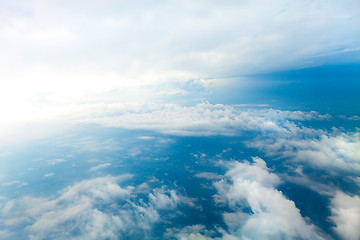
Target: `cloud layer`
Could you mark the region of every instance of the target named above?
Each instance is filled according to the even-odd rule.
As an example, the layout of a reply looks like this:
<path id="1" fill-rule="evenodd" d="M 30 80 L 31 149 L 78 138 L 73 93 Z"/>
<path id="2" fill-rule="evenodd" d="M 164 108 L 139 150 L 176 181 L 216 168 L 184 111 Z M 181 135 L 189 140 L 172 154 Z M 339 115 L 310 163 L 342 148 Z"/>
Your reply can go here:
<path id="1" fill-rule="evenodd" d="M 162 99 L 168 100 L 174 95 L 182 95 L 196 88 L 188 86 L 196 82 L 197 87 L 205 87 L 209 79 L 225 79 L 231 76 L 269 72 L 320 65 L 326 63 L 336 63 L 337 55 L 353 53 L 355 58 L 344 58 L 355 62 L 359 52 L 360 35 L 358 30 L 359 20 L 359 2 L 350 0 L 342 1 L 295 1 L 277 0 L 269 4 L 266 0 L 221 2 L 213 1 L 164 1 L 153 3 L 140 1 L 120 2 L 108 0 L 100 4 L 95 2 L 79 2 L 75 4 L 69 1 L 44 2 L 37 0 L 27 0 L 20 2 L 1 1 L 0 50 L 3 54 L 0 57 L 1 72 L 0 77 L 3 81 L 0 90 L 0 106 L 3 112 L 2 121 L 13 122 L 26 117 L 28 121 L 39 115 L 34 106 L 63 103 L 68 104 L 110 102 L 147 102 Z"/>
<path id="2" fill-rule="evenodd" d="M 175 210 L 179 204 L 193 205 L 192 200 L 164 187 L 152 189 L 146 189 L 150 192 L 138 192 L 136 188 L 132 186 L 122 187 L 118 184 L 132 176 L 127 175 L 117 176 L 107 176 L 81 181 L 62 190 L 58 196 L 37 198 L 27 196 L 13 200 L 3 200 L 4 204 L 1 210 L 2 225 L 14 230 L 3 230 L 0 239 L 32 239 L 32 240 L 49 238 L 54 239 L 143 239 L 149 237 L 154 224 L 166 220 L 166 212 Z"/>

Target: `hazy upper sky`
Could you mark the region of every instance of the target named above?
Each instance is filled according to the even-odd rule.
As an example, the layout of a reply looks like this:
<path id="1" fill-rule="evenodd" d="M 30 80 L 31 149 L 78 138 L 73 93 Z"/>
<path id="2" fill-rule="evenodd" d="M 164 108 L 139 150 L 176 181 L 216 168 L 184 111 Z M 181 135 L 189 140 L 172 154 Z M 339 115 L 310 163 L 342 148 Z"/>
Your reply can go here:
<path id="1" fill-rule="evenodd" d="M 216 87 L 235 83 L 226 79 L 236 76 L 235 81 L 241 81 L 246 85 L 250 80 L 241 76 L 311 67 L 327 64 L 349 63 L 360 62 L 360 1 L 287 1 L 283 0 L 267 1 L 66 1 L 35 1 L 0 1 L 0 77 L 1 81 L 0 96 L 0 105 L 4 115 L 1 123 L 13 123 L 21 120 L 42 118 L 67 111 L 69 104 L 122 102 L 152 102 L 189 94 L 189 91 L 207 91 L 209 87 Z"/>

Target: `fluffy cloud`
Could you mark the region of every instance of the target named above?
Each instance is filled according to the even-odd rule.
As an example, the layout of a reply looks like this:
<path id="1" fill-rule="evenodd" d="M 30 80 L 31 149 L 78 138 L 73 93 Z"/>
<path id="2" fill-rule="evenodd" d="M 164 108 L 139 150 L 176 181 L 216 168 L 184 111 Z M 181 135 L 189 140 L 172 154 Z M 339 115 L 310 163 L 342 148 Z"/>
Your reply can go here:
<path id="1" fill-rule="evenodd" d="M 337 192 L 335 196 L 331 202 L 331 211 L 333 215 L 330 219 L 337 225 L 334 228 L 335 230 L 342 239 L 352 240 L 356 240 L 360 238 L 360 228 L 359 230 L 360 222 L 360 196 L 356 195 L 352 197 L 345 194 L 341 192 Z"/>
<path id="2" fill-rule="evenodd" d="M 258 239 L 276 239 L 287 238 L 316 239 L 323 239 L 317 232 L 315 226 L 305 221 L 296 207 L 293 201 L 289 200 L 279 191 L 275 189 L 275 186 L 280 183 L 280 179 L 266 167 L 266 163 L 261 158 L 253 158 L 253 163 L 243 163 L 237 162 L 229 164 L 230 170 L 226 173 L 227 179 L 213 183 L 220 194 L 217 197 L 226 202 L 235 211 L 223 214 L 225 222 L 228 226 L 229 230 L 232 234 L 241 238 Z M 241 210 L 247 207 L 251 208 L 251 214 Z"/>
<path id="3" fill-rule="evenodd" d="M 216 227 L 212 230 L 207 229 L 204 225 L 198 225 L 188 226 L 181 229 L 172 228 L 167 230 L 166 236 L 171 236 L 177 239 L 206 240 L 210 239 L 225 240 L 256 239 L 325 239 L 315 226 L 303 218 L 293 202 L 285 197 L 282 193 L 274 188 L 281 182 L 277 174 L 271 173 L 271 169 L 267 168 L 266 164 L 262 159 L 255 157 L 251 163 L 247 162 L 236 162 L 226 163 L 229 169 L 224 179 L 213 183 L 218 192 L 214 199 L 218 203 L 226 204 L 233 212 L 223 213 L 223 218 L 228 230 L 225 230 L 220 227 Z"/>
<path id="4" fill-rule="evenodd" d="M 57 239 L 124 239 L 141 236 L 147 238 L 147 234 L 155 223 L 165 220 L 159 216 L 162 212 L 176 209 L 177 205 L 183 203 L 190 205 L 192 204 L 192 200 L 180 195 L 174 190 L 169 190 L 165 187 L 152 190 L 141 197 L 144 192 L 138 194 L 133 186 L 121 187 L 118 183 L 127 179 L 131 176 L 124 175 L 116 177 L 110 176 L 96 178 L 88 180 L 84 180 L 66 188 L 56 197 L 43 198 L 25 197 L 19 199 L 7 201 L 2 208 L 1 212 L 2 218 L 2 225 L 8 228 L 4 230 L 18 239 L 42 239 L 46 238 Z M 9 232 L 9 229 L 22 229 L 21 231 Z"/>
<path id="5" fill-rule="evenodd" d="M 305 164 L 319 169 L 341 171 L 345 170 L 349 172 L 358 173 L 360 172 L 360 132 L 344 133 L 343 132 L 335 131 L 333 133 L 325 132 L 318 132 L 319 136 L 301 136 L 301 137 L 294 135 L 290 138 L 281 138 L 281 137 L 263 140 L 264 139 L 258 139 L 250 143 L 249 146 L 252 146 L 262 150 L 269 156 L 281 159 L 289 160 L 292 162 Z"/>

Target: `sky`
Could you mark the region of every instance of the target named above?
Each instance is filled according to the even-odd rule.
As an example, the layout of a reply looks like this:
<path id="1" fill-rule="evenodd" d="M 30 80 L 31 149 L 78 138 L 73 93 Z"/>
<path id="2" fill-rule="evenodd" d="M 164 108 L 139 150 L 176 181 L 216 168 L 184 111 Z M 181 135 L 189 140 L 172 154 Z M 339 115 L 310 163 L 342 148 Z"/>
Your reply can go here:
<path id="1" fill-rule="evenodd" d="M 355 1 L 283 1 L 262 1 L 229 1 L 222 3 L 215 1 L 159 1 L 155 3 L 150 1 L 108 1 L 104 2 L 84 1 L 19 1 L 15 2 L 1 1 L 1 77 L 2 81 L 1 99 L 4 116 L 1 122 L 10 124 L 24 119 L 31 120 L 53 116 L 68 110 L 70 105 L 89 103 L 102 103 L 167 102 L 171 100 L 185 99 L 210 98 L 206 93 L 216 92 L 218 88 L 232 89 L 233 85 L 243 89 L 251 85 L 263 86 L 276 84 L 276 80 L 257 81 L 249 76 L 312 68 L 325 65 L 359 64 L 359 3 Z M 223 92 L 216 100 L 227 95 Z M 62 109 L 51 112 L 54 107 Z"/>
<path id="2" fill-rule="evenodd" d="M 52 1 L 34 0 L 0 1 L 0 240 L 23 239 L 187 239 L 195 240 L 300 239 L 359 239 L 360 209 L 360 2 L 355 0 L 336 1 L 306 0 L 205 1 L 149 0 L 121 1 Z"/>

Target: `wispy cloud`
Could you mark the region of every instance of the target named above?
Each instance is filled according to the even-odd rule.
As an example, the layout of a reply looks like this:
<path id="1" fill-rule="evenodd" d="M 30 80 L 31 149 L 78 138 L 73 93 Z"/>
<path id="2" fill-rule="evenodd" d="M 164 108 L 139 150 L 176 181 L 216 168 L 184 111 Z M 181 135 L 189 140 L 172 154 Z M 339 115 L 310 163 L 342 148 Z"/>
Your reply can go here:
<path id="1" fill-rule="evenodd" d="M 57 159 L 48 160 L 46 161 L 48 165 L 55 165 L 62 162 L 66 162 L 66 160 L 62 158 L 55 158 Z"/>
<path id="2" fill-rule="evenodd" d="M 3 151 L 5 152 L 0 152 L 0 157 L 8 157 L 13 155 L 13 153 L 8 151 Z"/>
<path id="3" fill-rule="evenodd" d="M 100 169 L 106 168 L 111 166 L 111 163 L 103 163 L 105 164 L 101 164 L 97 166 L 95 166 L 89 169 L 89 171 L 96 171 Z"/>
<path id="4" fill-rule="evenodd" d="M 43 177 L 46 178 L 54 176 L 54 173 L 46 173 L 48 174 L 44 174 Z"/>

